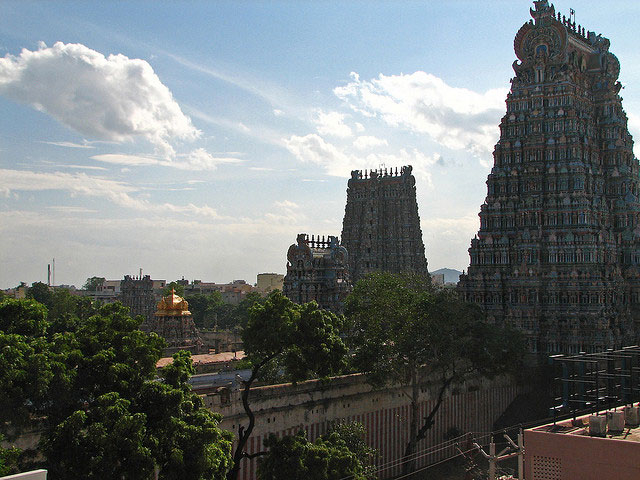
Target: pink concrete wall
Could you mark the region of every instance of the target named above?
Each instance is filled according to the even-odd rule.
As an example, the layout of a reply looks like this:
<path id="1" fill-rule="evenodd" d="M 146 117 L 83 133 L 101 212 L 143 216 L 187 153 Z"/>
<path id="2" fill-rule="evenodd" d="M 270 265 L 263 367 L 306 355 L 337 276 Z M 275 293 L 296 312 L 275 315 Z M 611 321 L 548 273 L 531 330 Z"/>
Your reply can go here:
<path id="1" fill-rule="evenodd" d="M 525 452 L 525 480 L 640 480 L 640 443 L 632 441 L 544 432 L 544 431 L 527 430 L 524 434 Z"/>

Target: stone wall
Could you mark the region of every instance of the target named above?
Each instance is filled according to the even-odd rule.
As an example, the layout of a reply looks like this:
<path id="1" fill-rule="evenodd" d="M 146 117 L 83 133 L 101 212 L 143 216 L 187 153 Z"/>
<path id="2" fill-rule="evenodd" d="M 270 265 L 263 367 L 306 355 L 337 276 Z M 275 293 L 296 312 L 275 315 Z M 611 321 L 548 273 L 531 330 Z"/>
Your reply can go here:
<path id="1" fill-rule="evenodd" d="M 256 426 L 247 446 L 247 452 L 251 454 L 261 450 L 263 441 L 271 432 L 281 437 L 304 429 L 311 440 L 325 433 L 332 423 L 338 421 L 359 421 L 367 428 L 367 443 L 378 450 L 379 454 L 376 464 L 388 467 L 380 473 L 380 478 L 389 478 L 401 472 L 400 460 L 408 439 L 409 419 L 409 392 L 407 388 L 397 386 L 375 389 L 368 385 L 363 375 L 348 375 L 325 380 L 312 380 L 295 385 L 287 384 L 253 388 L 249 399 L 256 416 Z M 423 451 L 448 439 L 456 432 L 491 432 L 493 424 L 522 389 L 509 378 L 502 377 L 493 380 L 477 379 L 458 384 L 448 392 L 427 438 L 419 443 L 417 451 Z M 237 434 L 239 426 L 248 424 L 241 402 L 241 391 L 224 390 L 204 396 L 205 406 L 225 416 L 220 426 Z M 434 405 L 437 392 L 437 384 L 425 384 L 421 387 L 420 416 L 425 417 Z M 418 457 L 417 466 L 430 464 L 456 453 L 451 447 Z M 251 480 L 255 478 L 257 459 L 244 460 L 240 476 L 241 480 Z"/>

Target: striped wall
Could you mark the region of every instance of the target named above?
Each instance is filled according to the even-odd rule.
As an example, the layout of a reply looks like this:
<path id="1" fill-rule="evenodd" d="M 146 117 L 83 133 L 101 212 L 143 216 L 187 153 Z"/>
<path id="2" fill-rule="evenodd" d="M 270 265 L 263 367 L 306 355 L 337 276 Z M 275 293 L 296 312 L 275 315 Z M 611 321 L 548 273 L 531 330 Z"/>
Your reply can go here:
<path id="1" fill-rule="evenodd" d="M 366 442 L 378 451 L 377 465 L 380 470 L 379 478 L 384 479 L 398 475 L 402 469 L 402 456 L 408 440 L 410 407 L 403 388 L 397 387 L 373 390 L 369 387 L 361 376 L 339 377 L 332 385 L 292 385 L 261 387 L 272 391 L 256 389 L 252 404 L 257 420 L 255 430 L 245 450 L 250 454 L 263 450 L 262 440 L 272 433 L 278 436 L 292 435 L 303 429 L 311 441 L 326 432 L 333 421 L 361 422 L 367 430 Z M 493 424 L 519 392 L 518 387 L 508 379 L 503 378 L 492 381 L 479 380 L 458 385 L 446 396 L 435 419 L 435 424 L 425 439 L 418 443 L 417 468 L 449 457 L 456 453 L 454 442 L 448 442 L 443 449 L 436 446 L 449 439 L 454 432 L 475 432 L 479 436 L 492 430 Z M 221 426 L 236 433 L 239 425 L 245 423 L 246 418 L 238 408 L 239 394 L 234 397 L 235 409 L 229 407 Z M 434 406 L 437 389 L 436 384 L 422 386 L 418 417 L 424 418 Z M 255 480 L 258 458 L 244 461 L 240 474 L 241 480 Z M 217 411 L 214 398 L 207 396 L 205 400 L 209 407 Z"/>

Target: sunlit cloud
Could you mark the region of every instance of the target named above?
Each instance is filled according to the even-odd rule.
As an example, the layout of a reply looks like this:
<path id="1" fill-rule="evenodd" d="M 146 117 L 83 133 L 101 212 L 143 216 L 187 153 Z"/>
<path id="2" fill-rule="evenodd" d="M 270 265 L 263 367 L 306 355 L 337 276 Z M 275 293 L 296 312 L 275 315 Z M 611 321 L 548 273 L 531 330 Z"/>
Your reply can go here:
<path id="1" fill-rule="evenodd" d="M 65 141 L 59 142 L 47 141 L 43 141 L 39 143 L 43 143 L 61 147 L 71 148 L 88 149 L 93 149 L 96 147 L 95 146 L 88 144 L 85 143 L 81 144 Z"/>
<path id="2" fill-rule="evenodd" d="M 433 140 L 445 147 L 456 150 L 466 150 L 479 155 L 490 153 L 498 137 L 498 122 L 504 111 L 504 100 L 508 91 L 504 89 L 493 89 L 481 94 L 465 88 L 450 87 L 441 79 L 429 73 L 419 71 L 412 74 L 404 74 L 387 76 L 382 74 L 370 81 L 362 80 L 357 73 L 352 73 L 350 82 L 334 89 L 335 95 L 344 101 L 352 110 L 370 118 L 381 118 L 387 125 L 429 135 Z"/>
<path id="3" fill-rule="evenodd" d="M 90 176 L 83 173 L 70 174 L 61 172 L 49 173 L 40 173 L 28 171 L 0 169 L 0 194 L 15 191 L 66 191 L 72 196 L 79 195 L 83 196 L 104 198 L 115 205 L 133 210 L 149 212 L 168 212 L 192 215 L 199 215 L 211 218 L 220 218 L 216 210 L 207 205 L 199 206 L 190 203 L 186 205 L 176 205 L 168 203 L 153 203 L 146 199 L 136 195 L 139 189 L 126 183 L 98 177 Z"/>
<path id="4" fill-rule="evenodd" d="M 138 155 L 118 154 L 105 154 L 95 155 L 90 158 L 101 162 L 120 165 L 125 165 L 130 167 L 155 166 L 171 167 L 183 170 L 215 170 L 220 164 L 237 163 L 243 162 L 242 160 L 234 157 L 215 157 L 202 148 L 200 148 L 186 154 L 177 154 L 175 159 L 171 160 L 155 157 Z"/>
<path id="5" fill-rule="evenodd" d="M 376 147 L 381 146 L 388 146 L 388 141 L 384 139 L 380 139 L 374 136 L 358 136 L 353 143 L 354 147 L 360 150 L 365 150 Z"/>
<path id="6" fill-rule="evenodd" d="M 140 59 L 131 59 L 121 54 L 106 56 L 81 44 L 66 44 L 58 42 L 48 48 L 43 42 L 37 51 L 23 49 L 19 56 L 7 55 L 0 59 L 0 94 L 15 101 L 27 104 L 50 115 L 61 123 L 91 138 L 113 141 L 130 141 L 137 137 L 144 138 L 152 143 L 160 154 L 169 157 L 175 153 L 171 142 L 176 139 L 193 140 L 201 134 L 182 111 L 169 90 L 161 81 L 147 62 Z"/>
<path id="7" fill-rule="evenodd" d="M 352 131 L 350 127 L 344 123 L 345 115 L 338 112 L 324 112 L 320 110 L 316 113 L 315 121 L 318 133 L 322 135 L 327 135 L 341 137 L 349 137 L 352 135 Z"/>

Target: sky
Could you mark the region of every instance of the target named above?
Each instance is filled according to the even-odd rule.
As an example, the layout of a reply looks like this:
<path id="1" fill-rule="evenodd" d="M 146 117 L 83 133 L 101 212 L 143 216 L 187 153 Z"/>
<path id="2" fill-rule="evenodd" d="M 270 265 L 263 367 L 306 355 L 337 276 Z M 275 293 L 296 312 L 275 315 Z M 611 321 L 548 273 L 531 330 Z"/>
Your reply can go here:
<path id="1" fill-rule="evenodd" d="M 298 233 L 340 236 L 350 170 L 413 165 L 422 231 L 430 271 L 445 267 L 466 270 L 469 244 L 479 227 L 478 213 L 486 195 L 486 183 L 513 70 L 513 38 L 529 17 L 531 2 L 523 0 L 381 1 L 22 1 L 3 0 L 0 7 L 0 289 L 47 279 L 47 265 L 55 258 L 55 283 L 81 286 L 91 275 L 115 279 L 142 271 L 155 279 L 224 282 L 240 279 L 255 283 L 258 272 L 286 273 L 286 252 Z M 579 24 L 610 39 L 612 52 L 620 59 L 623 102 L 632 135 L 640 139 L 640 52 L 637 33 L 640 22 L 640 1 L 553 1 L 566 16 L 573 7 Z"/>

